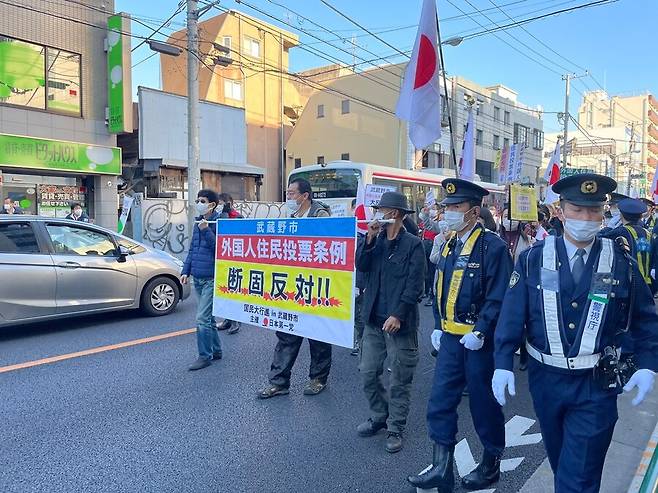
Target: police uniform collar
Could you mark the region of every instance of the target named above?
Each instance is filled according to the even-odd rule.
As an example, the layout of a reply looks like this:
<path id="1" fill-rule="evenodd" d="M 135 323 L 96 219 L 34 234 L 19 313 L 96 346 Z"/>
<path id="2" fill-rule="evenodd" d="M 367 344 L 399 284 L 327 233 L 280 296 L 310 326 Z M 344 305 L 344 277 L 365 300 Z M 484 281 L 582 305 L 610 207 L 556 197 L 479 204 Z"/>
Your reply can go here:
<path id="1" fill-rule="evenodd" d="M 575 254 L 578 249 L 582 248 L 575 245 L 569 240 L 568 240 L 566 236 L 563 236 L 563 239 L 567 255 L 567 258 L 571 261 Z M 586 252 L 583 260 L 586 261 L 595 243 L 596 239 L 593 239 L 589 245 L 585 247 L 582 247 Z"/>
<path id="2" fill-rule="evenodd" d="M 458 234 L 456 234 L 457 239 L 461 241 L 463 245 L 466 241 L 467 241 L 476 229 L 481 225 L 476 221 L 475 225 L 462 236 Z"/>

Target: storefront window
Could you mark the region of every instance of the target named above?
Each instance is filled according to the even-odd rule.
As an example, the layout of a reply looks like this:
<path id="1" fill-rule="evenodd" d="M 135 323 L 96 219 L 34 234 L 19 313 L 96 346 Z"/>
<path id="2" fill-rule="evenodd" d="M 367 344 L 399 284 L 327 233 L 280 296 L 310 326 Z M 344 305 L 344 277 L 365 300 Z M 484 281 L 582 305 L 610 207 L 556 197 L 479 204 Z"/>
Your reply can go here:
<path id="1" fill-rule="evenodd" d="M 82 64 L 80 55 L 57 49 L 18 40 L 0 35 L 0 102 L 15 105 L 45 110 L 77 116 L 81 115 L 80 69 Z"/>

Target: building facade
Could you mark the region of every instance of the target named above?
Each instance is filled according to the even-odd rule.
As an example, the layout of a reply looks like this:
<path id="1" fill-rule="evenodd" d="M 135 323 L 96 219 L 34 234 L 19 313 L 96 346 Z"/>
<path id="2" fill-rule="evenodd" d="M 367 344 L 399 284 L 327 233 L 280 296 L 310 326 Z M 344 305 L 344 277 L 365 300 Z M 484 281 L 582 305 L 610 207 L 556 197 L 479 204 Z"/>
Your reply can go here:
<path id="1" fill-rule="evenodd" d="M 585 93 L 578 110 L 578 124 L 581 136 L 586 140 L 594 141 L 597 145 L 599 140 L 613 139 L 614 154 L 601 153 L 616 164 L 609 169 L 611 174 L 619 183 L 619 189 L 633 190 L 641 196 L 648 194 L 658 160 L 658 100 L 649 93 L 627 96 L 610 96 L 607 92 L 600 90 Z"/>
<path id="2" fill-rule="evenodd" d="M 199 74 L 199 93 L 202 100 L 244 108 L 247 122 L 248 162 L 265 170 L 262 193 L 263 200 L 279 200 L 283 199 L 284 168 L 284 145 L 300 112 L 300 103 L 297 91 L 287 75 L 289 64 L 289 50 L 299 44 L 297 36 L 248 15 L 235 11 L 231 11 L 199 23 L 201 62 Z M 162 86 L 164 91 L 181 95 L 187 95 L 187 50 L 176 57 L 161 55 Z M 216 45 L 228 48 L 232 63 L 225 67 L 213 65 L 213 56 L 220 53 Z M 186 47 L 186 31 L 182 30 L 170 36 L 168 42 L 182 47 Z"/>
<path id="3" fill-rule="evenodd" d="M 108 104 L 108 69 L 104 49 L 107 36 L 108 17 L 113 15 L 114 3 L 110 0 L 86 0 L 82 2 L 25 0 L 18 5 L 0 5 L 0 192 L 3 198 L 10 198 L 27 213 L 61 217 L 68 212 L 71 202 L 80 202 L 97 224 L 116 229 L 118 204 L 117 176 L 121 174 L 121 152 L 116 146 L 116 136 L 109 133 L 106 121 L 106 108 Z"/>
<path id="4" fill-rule="evenodd" d="M 305 165 L 343 159 L 409 169 L 446 168 L 445 175 L 454 174 L 447 110 L 444 103 L 442 118 L 443 132 L 441 138 L 425 151 L 415 149 L 408 138 L 406 123 L 399 120 L 394 113 L 406 64 L 398 64 L 380 67 L 358 73 L 339 74 L 334 79 L 323 82 L 327 90 L 317 90 L 310 97 L 286 147 L 287 171 Z M 518 103 L 515 92 L 503 86 L 484 87 L 462 78 L 448 78 L 448 91 L 452 116 L 455 147 L 457 162 L 461 156 L 463 139 L 470 104 L 473 104 L 476 133 L 476 172 L 483 181 L 497 182 L 494 164 L 497 151 L 505 145 L 523 142 L 527 145 L 524 163 L 523 178 L 535 183 L 541 163 L 543 144 L 543 123 L 541 111 L 528 108 Z"/>

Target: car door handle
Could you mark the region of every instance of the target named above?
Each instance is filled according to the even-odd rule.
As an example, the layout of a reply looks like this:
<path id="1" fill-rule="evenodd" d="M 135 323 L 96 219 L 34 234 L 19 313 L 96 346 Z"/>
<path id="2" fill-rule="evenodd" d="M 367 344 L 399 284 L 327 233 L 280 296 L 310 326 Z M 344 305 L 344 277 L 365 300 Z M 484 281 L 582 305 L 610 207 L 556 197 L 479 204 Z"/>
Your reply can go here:
<path id="1" fill-rule="evenodd" d="M 80 267 L 82 266 L 78 263 L 73 261 L 67 261 L 57 264 L 58 267 L 70 269 L 75 269 Z"/>

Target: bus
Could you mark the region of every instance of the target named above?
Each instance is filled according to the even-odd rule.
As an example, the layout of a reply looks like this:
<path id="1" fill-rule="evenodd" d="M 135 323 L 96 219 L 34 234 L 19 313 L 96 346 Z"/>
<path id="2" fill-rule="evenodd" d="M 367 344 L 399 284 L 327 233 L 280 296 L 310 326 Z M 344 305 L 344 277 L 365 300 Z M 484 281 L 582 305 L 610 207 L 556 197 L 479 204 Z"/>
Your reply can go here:
<path id="1" fill-rule="evenodd" d="M 364 186 L 370 184 L 388 186 L 405 195 L 411 208 L 418 212 L 424 207 L 426 194 L 432 190 L 437 201 L 442 200 L 445 194 L 440 182 L 451 177 L 439 173 L 452 170 L 435 169 L 419 171 L 348 161 L 333 161 L 326 164 L 304 166 L 294 170 L 289 174 L 288 183 L 297 178 L 303 178 L 309 181 L 313 190 L 313 198 L 322 201 L 331 207 L 333 216 L 350 216 L 351 203 L 356 198 L 358 185 Z M 484 198 L 484 206 L 496 205 L 501 210 L 507 198 L 504 186 L 486 182 L 474 181 L 491 193 Z"/>

